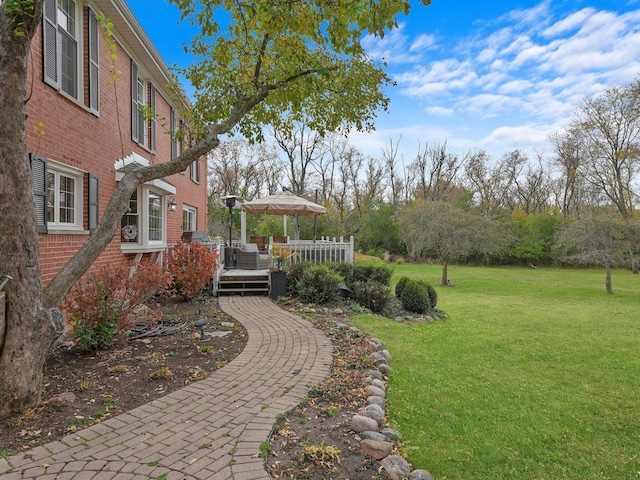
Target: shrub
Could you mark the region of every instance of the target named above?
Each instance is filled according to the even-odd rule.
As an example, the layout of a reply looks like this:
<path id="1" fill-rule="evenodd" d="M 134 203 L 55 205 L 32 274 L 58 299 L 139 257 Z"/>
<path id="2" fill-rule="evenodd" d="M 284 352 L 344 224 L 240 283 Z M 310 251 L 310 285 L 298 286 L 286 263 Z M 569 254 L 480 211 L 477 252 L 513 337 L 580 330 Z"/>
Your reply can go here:
<path id="1" fill-rule="evenodd" d="M 187 299 L 191 299 L 204 290 L 211 281 L 217 265 L 216 261 L 217 257 L 217 252 L 210 252 L 206 246 L 198 243 L 187 243 L 181 241 L 169 251 L 167 262 L 167 268 L 173 277 L 173 287 L 177 293 Z"/>
<path id="2" fill-rule="evenodd" d="M 169 277 L 158 265 L 144 262 L 138 264 L 133 276 L 129 278 L 129 267 L 125 264 L 106 266 L 88 272 L 70 291 L 61 304 L 62 309 L 72 321 L 74 334 L 77 339 L 79 349 L 84 352 L 96 349 L 107 349 L 112 337 L 120 330 L 128 327 L 126 319 L 129 311 L 158 291 L 168 287 Z"/>
<path id="3" fill-rule="evenodd" d="M 424 313 L 430 310 L 430 301 L 426 282 L 415 280 L 409 280 L 405 285 L 401 292 L 400 299 L 404 309 L 416 313 Z"/>
<path id="4" fill-rule="evenodd" d="M 101 295 L 97 300 L 94 311 L 96 316 L 92 318 L 84 318 L 71 315 L 74 324 L 73 331 L 74 335 L 77 340 L 77 346 L 80 352 L 88 352 L 96 349 L 101 350 L 108 348 L 114 335 L 118 332 L 118 328 L 117 321 L 121 314 L 121 302 L 117 300 L 108 301 L 101 297 L 105 297 L 109 295 Z M 98 292 L 104 292 L 104 286 L 98 284 Z"/>
<path id="5" fill-rule="evenodd" d="M 290 265 L 288 271 L 287 285 L 288 289 L 291 294 L 296 294 L 298 287 L 299 282 L 303 275 L 304 270 L 310 267 L 312 264 L 308 262 L 299 262 Z"/>
<path id="6" fill-rule="evenodd" d="M 390 287 L 376 282 L 357 282 L 354 286 L 354 299 L 360 304 L 368 308 L 375 313 L 381 313 L 386 307 L 390 300 L 391 292 Z"/>
<path id="7" fill-rule="evenodd" d="M 353 265 L 352 281 L 354 285 L 357 282 L 374 282 L 389 286 L 391 277 L 393 273 L 393 269 L 391 266 L 383 264 L 383 265 Z"/>
<path id="8" fill-rule="evenodd" d="M 353 279 L 352 281 L 353 275 L 354 265 L 350 263 L 328 263 L 327 265 L 329 268 L 337 273 L 344 279 L 344 283 L 350 288 L 351 288 L 353 284 Z"/>
<path id="9" fill-rule="evenodd" d="M 430 306 L 432 310 L 436 308 L 437 304 L 437 293 L 435 289 L 432 285 L 427 285 L 427 291 L 429 296 Z"/>
<path id="10" fill-rule="evenodd" d="M 406 285 L 410 280 L 408 277 L 401 277 L 398 281 L 395 287 L 395 294 L 398 299 L 401 295 L 402 291 Z"/>
<path id="11" fill-rule="evenodd" d="M 302 275 L 297 284 L 297 295 L 301 301 L 309 303 L 327 303 L 336 300 L 338 293 L 338 286 L 343 283 L 343 278 L 337 273 L 331 270 L 325 265 L 311 265 L 303 269 Z"/>

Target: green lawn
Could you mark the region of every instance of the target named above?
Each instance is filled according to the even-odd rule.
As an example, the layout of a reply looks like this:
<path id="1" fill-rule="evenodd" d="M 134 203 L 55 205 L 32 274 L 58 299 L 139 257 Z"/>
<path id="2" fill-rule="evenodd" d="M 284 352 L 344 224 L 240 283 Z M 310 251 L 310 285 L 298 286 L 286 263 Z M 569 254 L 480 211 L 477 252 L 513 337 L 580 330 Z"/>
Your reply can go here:
<path id="1" fill-rule="evenodd" d="M 438 306 L 451 318 L 430 324 L 404 325 L 372 315 L 354 317 L 356 325 L 383 340 L 393 356 L 392 365 L 396 372 L 389 380 L 389 421 L 404 435 L 404 446 L 410 462 L 431 472 L 438 479 L 640 479 L 640 277 L 625 271 L 613 271 L 614 295 L 605 295 L 603 270 L 579 270 L 469 267 L 451 267 L 449 272 L 455 287 L 437 287 L 441 267 L 426 265 L 396 265 L 393 282 L 404 276 L 426 279 L 436 286 L 439 296 Z"/>

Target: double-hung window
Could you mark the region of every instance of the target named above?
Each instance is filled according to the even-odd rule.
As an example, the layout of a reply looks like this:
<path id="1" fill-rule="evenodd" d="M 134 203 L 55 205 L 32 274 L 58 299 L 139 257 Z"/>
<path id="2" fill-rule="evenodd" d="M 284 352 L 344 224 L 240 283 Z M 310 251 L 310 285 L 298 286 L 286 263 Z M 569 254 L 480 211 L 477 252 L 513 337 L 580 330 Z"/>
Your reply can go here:
<path id="1" fill-rule="evenodd" d="M 185 232 L 192 232 L 197 230 L 197 208 L 187 205 L 183 205 L 183 221 L 182 230 Z"/>
<path id="2" fill-rule="evenodd" d="M 156 87 L 150 82 L 145 81 L 139 70 L 137 63 L 132 60 L 131 63 L 131 135 L 133 141 L 149 149 L 150 151 L 155 152 L 156 148 L 156 121 L 155 117 L 156 97 Z"/>
<path id="3" fill-rule="evenodd" d="M 122 250 L 126 252 L 154 251 L 164 248 L 166 244 L 166 194 L 149 186 L 145 185 L 138 188 L 130 197 L 128 210 L 121 220 L 121 228 Z"/>
<path id="4" fill-rule="evenodd" d="M 190 164 L 189 170 L 190 172 L 190 178 L 193 182 L 198 183 L 200 183 L 200 164 L 198 160 L 197 160 Z"/>
<path id="5" fill-rule="evenodd" d="M 45 0 L 43 7 L 43 25 L 42 29 L 43 49 L 43 75 L 45 83 L 60 91 L 64 92 L 79 102 L 84 102 L 93 113 L 97 114 L 99 110 L 99 30 L 98 21 L 94 11 L 87 7 L 87 39 L 83 43 L 82 30 L 83 20 L 81 2 L 74 0 Z M 83 44 L 85 48 L 84 55 L 86 68 L 82 70 Z M 83 84 L 82 78 L 83 74 L 86 78 Z"/>
<path id="6" fill-rule="evenodd" d="M 97 224 L 98 216 L 98 177 L 74 168 L 37 155 L 30 155 L 33 179 L 33 190 L 37 213 L 38 230 L 42 232 L 69 231 L 84 231 L 84 217 L 85 205 L 83 195 L 84 191 L 85 177 L 88 182 L 87 208 L 88 218 L 88 230 L 94 230 Z"/>

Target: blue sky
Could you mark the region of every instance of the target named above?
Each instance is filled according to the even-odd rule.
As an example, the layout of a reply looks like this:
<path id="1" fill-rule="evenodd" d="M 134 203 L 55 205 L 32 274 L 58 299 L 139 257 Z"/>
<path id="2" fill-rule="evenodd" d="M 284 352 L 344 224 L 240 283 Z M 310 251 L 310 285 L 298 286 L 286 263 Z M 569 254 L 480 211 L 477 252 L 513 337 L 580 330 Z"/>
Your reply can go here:
<path id="1" fill-rule="evenodd" d="M 349 140 L 366 154 L 379 157 L 381 150 L 391 140 L 400 142 L 400 151 L 406 163 L 411 161 L 421 145 L 446 142 L 450 150 L 461 154 L 483 148 L 496 158 L 511 150 L 521 149 L 532 159 L 537 151 L 547 158 L 553 154 L 547 135 L 565 127 L 582 99 L 599 94 L 608 86 L 624 86 L 640 75 L 640 0 L 506 1 L 479 2 L 475 0 L 433 0 L 429 8 L 416 3 L 408 16 L 400 17 L 400 28 L 381 39 L 365 39 L 367 50 L 374 58 L 387 61 L 389 75 L 398 85 L 386 91 L 392 101 L 388 113 L 381 112 L 376 123 L 376 131 L 369 134 L 353 133 Z M 181 47 L 191 37 L 187 26 L 177 26 L 179 13 L 175 6 L 161 0 L 128 0 L 129 5 L 169 65 L 188 61 Z"/>

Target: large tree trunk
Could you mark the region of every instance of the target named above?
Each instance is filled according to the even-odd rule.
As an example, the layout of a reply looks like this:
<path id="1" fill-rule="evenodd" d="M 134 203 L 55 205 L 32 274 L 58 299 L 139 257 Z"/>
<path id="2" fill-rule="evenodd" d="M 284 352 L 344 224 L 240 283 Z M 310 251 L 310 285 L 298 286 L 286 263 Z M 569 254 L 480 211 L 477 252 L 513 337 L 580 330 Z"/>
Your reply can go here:
<path id="1" fill-rule="evenodd" d="M 56 330 L 51 319 L 50 311 L 41 305 L 41 276 L 36 225 L 36 212 L 31 187 L 32 183 L 30 163 L 27 157 L 25 127 L 26 116 L 25 109 L 27 81 L 27 62 L 30 40 L 38 23 L 42 1 L 37 1 L 35 18 L 21 17 L 26 35 L 17 35 L 13 32 L 17 26 L 4 7 L 0 8 L 0 90 L 0 187 L 0 275 L 9 275 L 14 279 L 4 289 L 7 294 L 5 335 L 0 339 L 0 418 L 40 402 L 43 365 L 46 353 L 56 336 Z"/>

